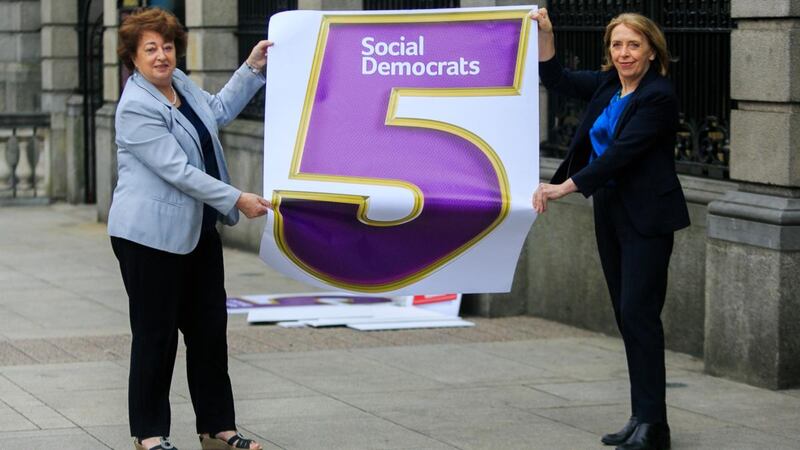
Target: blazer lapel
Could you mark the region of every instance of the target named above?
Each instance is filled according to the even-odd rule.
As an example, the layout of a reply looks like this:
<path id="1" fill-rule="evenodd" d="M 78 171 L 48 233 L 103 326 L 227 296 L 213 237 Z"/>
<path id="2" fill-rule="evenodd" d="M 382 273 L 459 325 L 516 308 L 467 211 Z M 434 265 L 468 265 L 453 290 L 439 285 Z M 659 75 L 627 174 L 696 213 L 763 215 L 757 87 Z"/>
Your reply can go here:
<path id="1" fill-rule="evenodd" d="M 627 122 L 632 111 L 632 108 L 638 96 L 640 89 L 637 88 L 634 92 L 630 94 L 631 96 L 624 108 L 617 121 L 615 125 L 614 132 L 612 138 L 615 139 L 619 136 L 623 125 Z"/>
<path id="2" fill-rule="evenodd" d="M 143 76 L 137 71 L 134 70 L 132 78 L 135 83 L 144 89 L 150 94 L 158 101 L 163 104 L 170 107 L 172 106 L 168 99 L 151 83 Z"/>
<path id="3" fill-rule="evenodd" d="M 623 126 L 629 120 L 630 116 L 633 111 L 633 107 L 640 93 L 645 86 L 658 76 L 657 70 L 653 64 L 650 68 L 634 92 L 630 94 L 631 97 L 622 112 L 615 126 L 613 137 L 613 139 L 616 139 L 620 133 Z"/>
<path id="4" fill-rule="evenodd" d="M 176 107 L 171 107 L 171 113 L 173 118 L 192 138 L 194 142 L 196 150 L 199 154 L 201 161 L 203 158 L 200 140 L 196 129 L 189 119 L 185 117 L 182 113 L 180 113 Z"/>
<path id="5" fill-rule="evenodd" d="M 597 96 L 588 105 L 580 126 L 576 133 L 572 143 L 573 146 L 582 141 L 586 137 L 597 118 L 609 104 L 613 96 L 619 88 L 619 83 L 617 77 L 610 74 L 608 79 L 601 88 Z"/>
<path id="6" fill-rule="evenodd" d="M 137 71 L 135 71 L 133 77 L 134 82 L 135 82 L 153 96 L 158 101 L 170 108 L 170 114 L 174 123 L 178 123 L 191 136 L 202 159 L 202 153 L 200 150 L 200 140 L 195 128 L 186 117 L 178 112 L 176 107 L 151 83 L 146 79 Z M 173 77 L 173 81 L 175 81 L 175 77 Z"/>
<path id="7" fill-rule="evenodd" d="M 176 74 L 173 78 L 175 88 L 181 93 L 183 97 L 189 104 L 206 127 L 211 134 L 216 129 L 216 121 L 212 118 L 208 117 L 200 102 L 188 84 L 178 75 L 176 69 Z"/>
<path id="8" fill-rule="evenodd" d="M 203 123 L 211 135 L 216 160 L 221 179 L 226 182 L 230 179 L 227 171 L 227 167 L 223 152 L 221 150 L 221 144 L 218 144 L 218 137 L 215 132 L 216 128 L 216 119 L 206 114 L 206 110 L 202 107 L 205 103 L 195 95 L 195 89 L 183 79 L 186 75 L 176 69 L 176 73 L 173 79 L 175 87 L 183 96 L 183 97 L 192 108 Z M 200 152 L 202 158 L 202 149 Z"/>

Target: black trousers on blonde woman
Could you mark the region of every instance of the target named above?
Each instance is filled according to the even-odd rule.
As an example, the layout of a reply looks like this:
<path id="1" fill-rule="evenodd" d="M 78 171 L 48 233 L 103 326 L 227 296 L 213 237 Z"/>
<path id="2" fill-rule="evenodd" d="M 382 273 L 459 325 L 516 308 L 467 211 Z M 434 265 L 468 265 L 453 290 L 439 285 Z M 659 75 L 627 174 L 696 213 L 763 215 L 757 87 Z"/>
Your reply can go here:
<path id="1" fill-rule="evenodd" d="M 187 376 L 198 433 L 213 433 L 236 429 L 232 390 L 228 374 L 226 330 L 227 324 L 226 299 L 221 241 L 217 231 L 212 228 L 203 231 L 197 246 L 190 254 L 180 255 L 161 251 L 119 238 L 111 237 L 112 246 L 119 263 L 129 302 L 132 337 L 129 383 L 129 414 L 131 435 L 142 438 L 157 436 L 168 436 L 170 431 L 170 415 L 169 394 L 176 354 L 179 329 L 183 335 L 186 348 Z"/>
<path id="2" fill-rule="evenodd" d="M 665 391 L 664 334 L 660 316 L 665 300 L 669 262 L 672 250 L 674 233 L 645 237 L 634 228 L 621 198 L 615 187 L 602 187 L 594 195 L 595 232 L 602 266 L 612 302 L 616 321 L 624 342 L 630 382 L 632 415 L 638 418 L 639 422 L 652 423 L 667 422 Z"/>

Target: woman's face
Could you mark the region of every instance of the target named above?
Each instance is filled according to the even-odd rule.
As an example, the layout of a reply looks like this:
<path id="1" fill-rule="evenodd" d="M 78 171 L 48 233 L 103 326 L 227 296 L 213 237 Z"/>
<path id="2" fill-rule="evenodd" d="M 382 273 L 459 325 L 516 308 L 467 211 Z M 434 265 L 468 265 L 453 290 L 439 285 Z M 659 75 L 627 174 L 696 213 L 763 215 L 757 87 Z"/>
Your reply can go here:
<path id="1" fill-rule="evenodd" d="M 159 33 L 151 31 L 144 31 L 140 38 L 135 57 L 133 61 L 136 68 L 147 80 L 157 86 L 165 87 L 171 84 L 172 75 L 176 67 L 176 54 L 175 45 L 173 41 L 165 42 L 163 37 Z"/>
<path id="2" fill-rule="evenodd" d="M 612 30 L 610 42 L 610 53 L 613 65 L 615 66 L 621 80 L 627 82 L 635 82 L 641 79 L 650 67 L 650 62 L 654 60 L 655 55 L 645 36 L 623 24 L 619 24 Z"/>

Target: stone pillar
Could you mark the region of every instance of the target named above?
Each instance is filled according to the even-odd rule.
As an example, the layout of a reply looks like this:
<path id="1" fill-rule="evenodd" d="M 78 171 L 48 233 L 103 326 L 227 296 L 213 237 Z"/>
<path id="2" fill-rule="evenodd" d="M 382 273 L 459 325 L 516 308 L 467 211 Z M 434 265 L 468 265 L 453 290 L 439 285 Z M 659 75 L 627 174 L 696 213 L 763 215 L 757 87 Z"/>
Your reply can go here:
<path id="1" fill-rule="evenodd" d="M 78 17 L 77 0 L 41 0 L 41 60 L 42 74 L 41 85 L 42 95 L 41 102 L 43 110 L 51 113 L 51 148 L 50 169 L 51 173 L 50 196 L 54 198 L 66 198 L 68 194 L 67 169 L 67 155 L 70 144 L 67 138 L 66 121 L 67 100 L 79 86 L 78 65 L 78 38 L 76 28 Z"/>
<path id="2" fill-rule="evenodd" d="M 41 69 L 39 63 L 41 41 L 39 31 L 41 24 L 38 0 L 0 1 L 0 111 L 8 113 L 40 111 L 41 83 Z"/>
<path id="3" fill-rule="evenodd" d="M 70 203 L 77 204 L 85 201 L 84 136 L 83 121 L 83 96 L 76 94 L 67 99 L 66 123 L 65 125 L 67 149 L 66 156 L 66 200 Z"/>
<path id="4" fill-rule="evenodd" d="M 113 191 L 116 185 L 117 175 L 117 168 L 114 120 L 117 102 L 120 96 L 120 64 L 116 53 L 118 25 L 119 18 L 116 0 L 104 0 L 103 20 L 105 28 L 103 39 L 103 93 L 104 105 L 95 113 L 95 179 L 96 203 L 99 222 L 107 222 Z"/>
<path id="5" fill-rule="evenodd" d="M 96 202 L 98 214 L 98 221 L 107 222 L 112 196 L 117 180 L 117 156 L 116 152 L 114 120 L 116 109 L 116 102 L 108 102 L 95 113 L 96 139 Z"/>
<path id="6" fill-rule="evenodd" d="M 103 35 L 103 98 L 104 102 L 117 102 L 120 96 L 120 64 L 116 52 L 118 41 L 117 35 L 118 31 L 119 13 L 117 7 L 117 0 L 104 0 L 103 8 L 103 22 L 105 29 Z"/>
<path id="7" fill-rule="evenodd" d="M 732 17 L 738 21 L 738 28 L 732 31 L 731 97 L 739 102 L 731 117 L 731 178 L 741 182 L 740 192 L 729 192 L 720 200 L 709 204 L 706 275 L 705 367 L 708 373 L 726 376 L 760 386 L 777 389 L 800 385 L 800 45 L 800 0 L 776 0 L 772 2 L 752 2 L 748 0 L 732 0 Z"/>
<path id="8" fill-rule="evenodd" d="M 186 0 L 186 25 L 189 30 L 189 38 L 186 61 L 190 76 L 200 87 L 209 92 L 216 92 L 223 87 L 237 67 L 242 63 L 238 56 L 238 42 L 235 33 L 237 25 L 237 0 Z"/>
<path id="9" fill-rule="evenodd" d="M 363 0 L 298 0 L 298 9 L 311 10 L 361 10 L 363 5 Z"/>

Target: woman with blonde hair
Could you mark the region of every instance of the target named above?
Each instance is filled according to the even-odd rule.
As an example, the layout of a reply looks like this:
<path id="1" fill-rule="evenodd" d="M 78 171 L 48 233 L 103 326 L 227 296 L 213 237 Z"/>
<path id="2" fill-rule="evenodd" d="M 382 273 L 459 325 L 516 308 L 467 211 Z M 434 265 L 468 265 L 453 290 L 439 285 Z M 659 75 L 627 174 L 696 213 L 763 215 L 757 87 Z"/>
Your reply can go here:
<path id="1" fill-rule="evenodd" d="M 654 22 L 640 14 L 628 13 L 617 16 L 607 25 L 604 38 L 605 62 L 599 71 L 571 71 L 563 69 L 555 56 L 553 26 L 545 8 L 530 13 L 539 26 L 539 69 L 542 82 L 550 91 L 589 102 L 583 119 L 570 144 L 568 154 L 549 183 L 540 183 L 532 199 L 535 211 L 545 213 L 549 202 L 576 191 L 593 199 L 597 245 L 617 324 L 624 342 L 631 389 L 631 417 L 621 431 L 602 436 L 602 443 L 624 450 L 669 449 L 670 440 L 665 397 L 664 335 L 660 315 L 665 301 L 668 268 L 675 232 L 689 225 L 688 208 L 675 170 L 674 150 L 678 120 L 677 100 L 671 83 L 666 76 L 670 60 L 664 35 Z"/>

